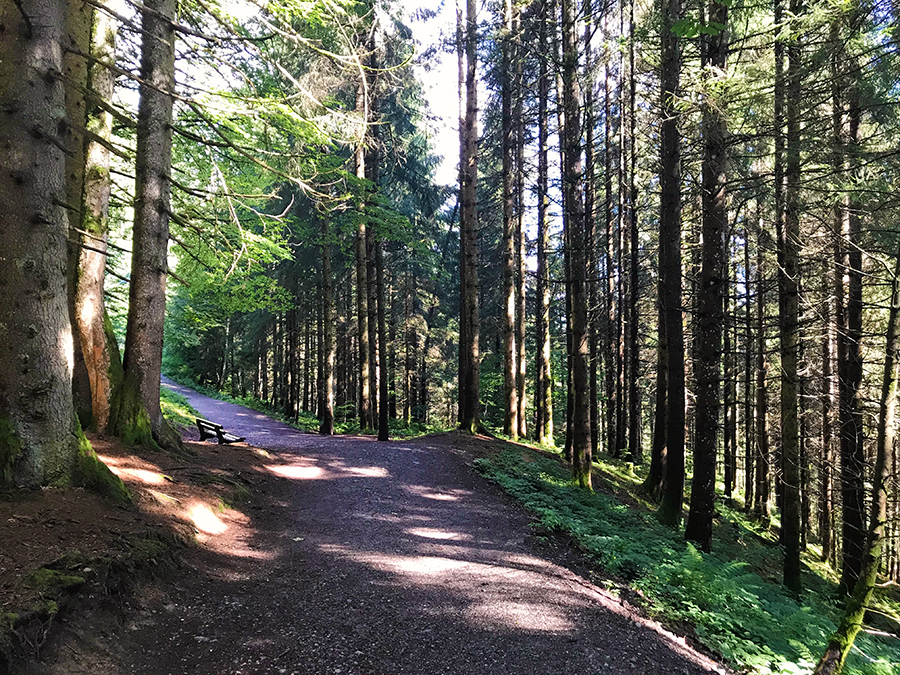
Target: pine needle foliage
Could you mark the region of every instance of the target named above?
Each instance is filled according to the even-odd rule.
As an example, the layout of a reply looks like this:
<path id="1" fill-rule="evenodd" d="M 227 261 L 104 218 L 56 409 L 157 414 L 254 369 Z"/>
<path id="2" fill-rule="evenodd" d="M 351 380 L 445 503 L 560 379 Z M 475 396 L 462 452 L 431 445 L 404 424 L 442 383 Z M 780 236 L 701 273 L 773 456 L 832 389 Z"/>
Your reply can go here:
<path id="1" fill-rule="evenodd" d="M 517 447 L 474 462 L 479 471 L 519 500 L 537 518 L 536 527 L 564 534 L 599 564 L 603 571 L 626 582 L 647 599 L 647 610 L 664 621 L 693 624 L 697 638 L 737 669 L 762 675 L 812 673 L 821 646 L 834 630 L 839 604 L 833 601 L 834 584 L 820 578 L 811 578 L 807 587 L 813 589 L 798 602 L 783 590 L 777 580 L 782 556 L 780 549 L 734 520 L 721 523 L 715 539 L 726 542 L 707 554 L 696 549 L 675 532 L 661 525 L 648 508 L 624 503 L 608 483 L 591 493 L 572 484 L 565 466 L 553 458 Z M 900 641 L 865 634 L 848 662 L 845 673 L 880 675 L 895 673 L 900 660 Z M 747 552 L 744 560 L 731 559 L 740 547 Z M 615 487 L 635 483 L 619 478 Z M 772 582 L 767 578 L 766 567 L 772 571 Z M 810 569 L 805 576 L 815 577 Z"/>

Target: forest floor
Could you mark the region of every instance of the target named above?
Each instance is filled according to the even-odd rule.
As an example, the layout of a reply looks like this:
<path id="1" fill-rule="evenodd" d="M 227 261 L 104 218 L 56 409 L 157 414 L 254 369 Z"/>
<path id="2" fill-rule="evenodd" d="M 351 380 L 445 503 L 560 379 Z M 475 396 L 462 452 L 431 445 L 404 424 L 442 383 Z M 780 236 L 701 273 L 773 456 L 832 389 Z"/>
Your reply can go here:
<path id="1" fill-rule="evenodd" d="M 472 459 L 497 450 L 498 442 L 450 433 L 382 444 L 369 437 L 323 437 L 298 431 L 252 410 L 202 396 L 170 382 L 203 416 L 248 439 L 249 444 L 188 443 L 192 455 L 180 457 L 124 448 L 102 438 L 91 439 L 98 454 L 122 477 L 134 495 L 138 509 L 113 508 L 84 491 L 43 490 L 25 495 L 0 495 L 0 617 L 19 616 L 8 672 L 18 675 L 105 675 L 374 674 L 627 673 L 668 674 L 728 672 L 726 668 L 649 619 L 638 609 L 593 582 L 584 558 L 563 540 L 534 536 L 527 514 L 472 468 Z M 61 608 L 47 608 L 48 576 L 33 573 L 42 565 L 57 570 L 49 579 L 55 598 L 70 598 Z M 22 607 L 34 609 L 25 621 Z"/>

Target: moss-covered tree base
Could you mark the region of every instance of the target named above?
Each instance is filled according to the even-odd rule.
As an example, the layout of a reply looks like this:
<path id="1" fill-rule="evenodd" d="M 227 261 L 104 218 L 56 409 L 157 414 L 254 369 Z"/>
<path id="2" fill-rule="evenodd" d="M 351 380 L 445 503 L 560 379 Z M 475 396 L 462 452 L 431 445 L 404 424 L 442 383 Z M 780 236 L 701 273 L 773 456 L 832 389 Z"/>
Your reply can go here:
<path id="1" fill-rule="evenodd" d="M 131 496 L 127 488 L 119 477 L 114 474 L 96 455 L 87 438 L 79 431 L 79 445 L 73 475 L 74 484 L 88 489 L 115 503 L 125 505 L 131 503 Z"/>
<path id="2" fill-rule="evenodd" d="M 153 436 L 150 418 L 141 400 L 140 393 L 137 383 L 132 379 L 126 377 L 113 393 L 109 426 L 109 432 L 120 439 L 127 445 L 134 445 L 139 444 L 154 450 L 161 450 Z"/>

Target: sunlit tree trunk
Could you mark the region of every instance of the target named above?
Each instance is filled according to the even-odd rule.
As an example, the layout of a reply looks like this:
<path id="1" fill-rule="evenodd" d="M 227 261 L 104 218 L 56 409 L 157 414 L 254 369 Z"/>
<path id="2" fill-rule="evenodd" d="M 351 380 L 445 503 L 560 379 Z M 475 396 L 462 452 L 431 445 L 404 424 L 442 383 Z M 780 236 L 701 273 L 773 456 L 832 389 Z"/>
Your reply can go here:
<path id="1" fill-rule="evenodd" d="M 80 229 L 85 232 L 83 241 L 92 248 L 81 248 L 75 291 L 75 318 L 81 351 L 89 378 L 91 390 L 92 424 L 99 431 L 104 432 L 109 422 L 111 393 L 114 385 L 122 379 L 120 354 L 106 312 L 104 289 L 107 244 L 109 228 L 109 203 L 111 188 L 110 153 L 104 142 L 108 144 L 112 137 L 112 115 L 97 103 L 88 109 L 88 129 L 95 137 L 88 140 L 85 153 L 84 184 Z M 93 23 L 92 53 L 99 61 L 110 63 L 115 62 L 115 45 L 116 25 L 112 18 L 103 11 L 95 11 Z M 112 102 L 115 76 L 107 67 L 94 63 L 89 68 L 89 89 L 98 100 L 107 103 Z"/>
<path id="2" fill-rule="evenodd" d="M 513 52 L 515 64 L 515 74 L 513 106 L 513 117 L 515 121 L 515 156 L 516 176 L 515 187 L 516 241 L 517 299 L 516 325 L 517 369 L 517 410 L 518 434 L 520 438 L 527 438 L 527 397 L 526 393 L 527 365 L 525 339 L 526 335 L 527 243 L 527 234 L 524 229 L 524 209 L 525 189 L 524 185 L 525 163 L 525 117 L 523 113 L 523 100 L 525 95 L 523 71 L 525 56 L 522 44 L 521 12 L 514 2 L 513 27 Z"/>
<path id="3" fill-rule="evenodd" d="M 0 167 L 0 241 L 4 242 L 0 251 L 0 376 L 0 485 L 36 487 L 42 484 L 66 482 L 71 475 L 77 444 L 72 394 L 72 338 L 67 301 L 66 240 L 68 225 L 65 209 L 65 159 L 59 132 L 64 124 L 65 104 L 62 78 L 62 41 L 65 18 L 65 3 L 42 0 L 23 0 L 20 4 L 6 3 L 0 9 L 0 82 Z"/>
<path id="4" fill-rule="evenodd" d="M 172 97 L 175 81 L 175 38 L 174 23 L 176 4 L 174 0 L 148 0 L 142 13 L 143 41 L 142 45 L 140 99 L 138 112 L 134 222 L 132 253 L 132 268 L 124 359 L 124 382 L 116 395 L 111 414 L 111 431 L 129 444 L 136 443 L 174 447 L 180 446 L 180 438 L 162 418 L 159 396 L 166 293 L 172 137 Z"/>
<path id="5" fill-rule="evenodd" d="M 753 358 L 751 273 L 750 238 L 751 234 L 749 222 L 745 221 L 745 226 L 743 230 L 744 244 L 745 301 L 744 324 L 744 457 L 743 465 L 744 471 L 744 507 L 747 512 L 752 510 L 755 483 L 754 478 L 754 387 Z M 758 228 L 759 222 L 759 199 L 756 199 L 754 220 Z M 759 284 L 757 279 L 757 289 Z"/>
<path id="6" fill-rule="evenodd" d="M 90 51 L 93 8 L 81 0 L 70 0 L 67 4 L 64 59 L 66 115 L 67 123 L 63 130 L 63 141 L 66 148 L 65 201 L 69 225 L 67 235 L 68 245 L 68 285 L 70 318 L 73 334 L 73 397 L 75 409 L 82 426 L 86 427 L 92 424 L 93 410 L 91 390 L 91 378 L 83 356 L 77 316 L 76 295 L 79 282 L 80 266 L 84 245 L 91 246 L 94 241 L 78 232 L 82 227 L 82 202 L 85 179 L 85 140 L 84 130 L 87 120 L 88 62 L 86 56 Z M 94 255 L 103 255 L 94 251 Z"/>

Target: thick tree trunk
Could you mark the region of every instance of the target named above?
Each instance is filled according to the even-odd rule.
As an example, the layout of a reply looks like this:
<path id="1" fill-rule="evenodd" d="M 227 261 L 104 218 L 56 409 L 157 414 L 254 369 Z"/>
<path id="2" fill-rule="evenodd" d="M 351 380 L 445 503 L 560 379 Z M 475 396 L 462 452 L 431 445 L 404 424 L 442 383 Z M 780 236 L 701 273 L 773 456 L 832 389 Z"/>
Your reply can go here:
<path id="1" fill-rule="evenodd" d="M 801 47 L 798 39 L 792 38 L 787 47 L 788 68 L 785 80 L 787 126 L 785 156 L 785 180 L 783 223 L 779 245 L 779 282 L 781 381 L 781 469 L 783 490 L 781 539 L 785 548 L 784 571 L 784 584 L 795 595 L 801 592 L 800 541 L 800 460 L 799 393 L 798 388 L 800 312 L 799 308 L 800 236 L 799 228 L 800 150 L 799 101 L 801 81 Z M 801 10 L 801 3 L 797 0 L 791 0 L 790 11 L 794 16 Z"/>
<path id="2" fill-rule="evenodd" d="M 665 0 L 663 7 L 660 78 L 662 117 L 660 132 L 661 167 L 660 174 L 660 265 L 659 294 L 664 320 L 668 361 L 666 433 L 666 469 L 663 492 L 659 512 L 660 521 L 671 527 L 679 527 L 682 518 L 684 483 L 684 410 L 685 402 L 684 343 L 682 309 L 681 240 L 681 196 L 680 139 L 677 125 L 678 115 L 676 103 L 679 92 L 680 67 L 681 61 L 679 39 L 671 28 L 681 18 L 682 8 L 680 0 Z"/>
<path id="3" fill-rule="evenodd" d="M 102 141 L 110 142 L 112 134 L 112 115 L 98 105 L 92 105 L 88 113 L 88 129 L 95 137 L 87 141 L 85 154 L 84 183 L 80 229 L 88 233 L 83 239 L 92 249 L 81 248 L 75 291 L 75 318 L 80 347 L 90 382 L 93 427 L 102 433 L 109 423 L 111 390 L 122 380 L 122 366 L 114 335 L 106 313 L 104 287 L 108 233 L 109 228 L 108 215 L 111 186 L 110 171 L 110 152 Z M 112 63 L 115 59 L 116 24 L 105 12 L 97 11 L 94 15 L 92 53 L 98 60 Z M 89 69 L 89 88 L 99 101 L 112 102 L 115 77 L 109 69 L 94 62 Z"/>
<path id="4" fill-rule="evenodd" d="M 359 411 L 360 427 L 365 430 L 374 428 L 370 395 L 371 381 L 371 370 L 368 319 L 368 293 L 367 239 L 365 219 L 360 219 L 355 243 L 357 330 L 359 341 Z M 356 152 L 356 168 L 357 178 L 365 179 L 365 151 L 361 143 Z M 358 107 L 362 104 L 358 99 Z"/>
<path id="5" fill-rule="evenodd" d="M 0 167 L 0 241 L 4 242 L 0 258 L 0 382 L 0 485 L 36 487 L 43 484 L 64 483 L 71 478 L 78 444 L 72 396 L 72 335 L 67 302 L 67 216 L 61 204 L 65 199 L 65 160 L 59 135 L 64 126 L 63 54 L 62 45 L 66 3 L 44 0 L 25 0 L 0 6 L 0 77 Z"/>
<path id="6" fill-rule="evenodd" d="M 83 248 L 81 244 L 93 245 L 92 240 L 77 232 L 82 226 L 83 207 L 82 203 L 85 178 L 85 141 L 84 130 L 87 120 L 88 62 L 84 55 L 90 52 L 93 8 L 81 0 L 71 0 L 67 4 L 64 59 L 66 119 L 62 140 L 66 148 L 65 197 L 69 227 L 67 235 L 68 245 L 68 286 L 70 319 L 73 335 L 73 399 L 76 412 L 83 427 L 92 425 L 93 412 L 90 377 L 83 354 L 77 318 L 76 297 Z"/>
<path id="7" fill-rule="evenodd" d="M 843 302 L 839 303 L 838 360 L 842 513 L 842 566 L 840 588 L 849 594 L 860 574 L 865 544 L 865 467 L 862 386 L 863 366 L 861 346 L 862 332 L 862 234 L 860 213 L 852 197 L 846 196 L 839 206 L 841 239 L 845 240 L 839 252 L 838 271 L 842 278 Z M 846 63 L 846 55 L 835 78 L 838 88 L 834 99 L 846 101 L 846 127 L 842 115 L 838 120 L 840 164 L 845 165 L 847 156 L 857 156 L 860 140 L 861 113 L 858 86 L 852 79 L 858 76 L 855 67 Z"/>
<path id="8" fill-rule="evenodd" d="M 610 69 L 611 55 L 607 52 L 604 76 L 604 224 L 605 260 L 604 269 L 606 282 L 605 286 L 604 339 L 604 351 L 605 356 L 604 375 L 606 435 L 606 452 L 612 456 L 616 456 L 617 422 L 616 416 L 617 404 L 616 376 L 618 350 L 615 336 L 616 296 L 616 285 L 614 269 L 615 261 L 615 250 L 613 233 L 612 196 L 613 185 L 612 180 L 613 173 L 612 166 L 613 146 L 611 138 L 611 108 Z M 604 32 L 607 32 L 608 18 L 604 13 Z"/>
<path id="9" fill-rule="evenodd" d="M 172 131 L 172 93 L 174 89 L 175 34 L 174 23 L 176 4 L 174 0 L 149 0 L 142 15 L 144 37 L 142 46 L 140 100 L 138 113 L 134 223 L 132 253 L 132 268 L 124 360 L 124 381 L 115 398 L 111 415 L 111 431 L 129 444 L 138 443 L 174 448 L 180 447 L 180 438 L 165 422 L 161 413 L 159 396 L 166 294 Z"/>
<path id="10" fill-rule="evenodd" d="M 724 100 L 707 97 L 703 106 L 704 156 L 702 171 L 702 245 L 697 324 L 699 345 L 695 371 L 697 389 L 695 421 L 696 427 L 696 441 L 693 449 L 694 471 L 691 489 L 690 508 L 685 534 L 686 538 L 697 543 L 702 550 L 710 552 L 715 501 L 716 460 L 721 411 L 720 396 L 721 383 L 722 335 L 725 313 L 724 300 L 727 281 L 725 273 L 727 220 L 726 187 L 727 155 L 726 145 L 727 125 Z M 705 36 L 707 65 L 710 73 L 725 73 L 728 44 L 728 32 L 722 29 L 718 34 Z M 727 6 L 712 0 L 707 10 L 710 21 L 727 26 Z"/>
<path id="11" fill-rule="evenodd" d="M 595 63 L 591 48 L 591 40 L 594 29 L 591 4 L 591 0 L 583 0 L 584 24 L 583 38 L 584 50 L 584 80 L 586 84 L 584 96 L 585 142 L 585 174 L 584 187 L 585 221 L 585 241 L 587 265 L 587 289 L 589 358 L 590 368 L 589 374 L 590 390 L 589 410 L 590 414 L 590 432 L 592 453 L 599 452 L 599 433 L 600 427 L 599 412 L 598 369 L 599 354 L 597 328 L 599 314 L 597 305 L 598 287 L 596 236 L 596 188 L 594 140 L 594 129 L 596 122 L 594 106 L 594 73 Z"/>
<path id="12" fill-rule="evenodd" d="M 592 463 L 590 438 L 589 385 L 589 355 L 587 335 L 587 310 L 586 285 L 585 218 L 583 200 L 583 181 L 581 159 L 581 95 L 577 72 L 578 59 L 575 4 L 573 0 L 561 0 L 563 67 L 563 106 L 565 118 L 563 188 L 565 195 L 564 224 L 570 235 L 570 269 L 572 345 L 572 378 L 573 400 L 572 431 L 572 476 L 579 485 L 590 488 Z"/>

